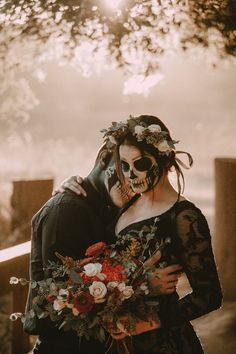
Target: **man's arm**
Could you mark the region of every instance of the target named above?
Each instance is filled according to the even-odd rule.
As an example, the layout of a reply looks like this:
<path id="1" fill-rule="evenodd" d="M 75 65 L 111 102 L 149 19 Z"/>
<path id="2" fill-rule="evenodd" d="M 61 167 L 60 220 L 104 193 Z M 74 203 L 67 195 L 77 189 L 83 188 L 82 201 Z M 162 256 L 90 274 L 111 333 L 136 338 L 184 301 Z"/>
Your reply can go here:
<path id="1" fill-rule="evenodd" d="M 59 261 L 55 254 L 56 251 L 62 254 L 78 259 L 83 252 L 91 237 L 87 213 L 86 209 L 81 207 L 78 203 L 71 203 L 67 202 L 55 204 L 37 214 L 32 223 L 32 248 L 30 266 L 30 270 L 31 280 L 39 281 L 50 276 L 50 272 L 43 270 L 48 265 L 48 261 Z M 62 332 L 58 330 L 53 322 L 48 318 L 40 320 L 35 318 L 33 320 L 28 317 L 24 323 L 24 329 L 27 333 L 45 335 L 60 335 Z M 28 312 L 33 306 L 32 302 L 33 298 L 36 294 L 34 289 L 29 289 L 29 294 L 26 309 Z"/>

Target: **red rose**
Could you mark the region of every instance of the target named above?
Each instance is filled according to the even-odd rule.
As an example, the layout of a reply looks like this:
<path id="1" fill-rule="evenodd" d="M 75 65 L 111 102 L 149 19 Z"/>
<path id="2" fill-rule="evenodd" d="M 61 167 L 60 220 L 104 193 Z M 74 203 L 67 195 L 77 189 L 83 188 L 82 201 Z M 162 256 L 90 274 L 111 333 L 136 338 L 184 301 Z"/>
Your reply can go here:
<path id="1" fill-rule="evenodd" d="M 94 244 L 89 247 L 88 248 L 86 251 L 85 255 L 88 257 L 96 257 L 102 253 L 107 247 L 106 243 L 103 242 L 99 242 Z"/>
<path id="2" fill-rule="evenodd" d="M 74 306 L 79 312 L 80 313 L 85 313 L 89 312 L 92 308 L 94 303 L 94 299 L 93 296 L 86 292 L 83 291 L 79 293 L 79 294 L 75 296 L 73 301 L 74 305 Z"/>
<path id="3" fill-rule="evenodd" d="M 56 296 L 49 294 L 47 297 L 47 301 L 50 302 L 55 300 L 56 298 Z"/>

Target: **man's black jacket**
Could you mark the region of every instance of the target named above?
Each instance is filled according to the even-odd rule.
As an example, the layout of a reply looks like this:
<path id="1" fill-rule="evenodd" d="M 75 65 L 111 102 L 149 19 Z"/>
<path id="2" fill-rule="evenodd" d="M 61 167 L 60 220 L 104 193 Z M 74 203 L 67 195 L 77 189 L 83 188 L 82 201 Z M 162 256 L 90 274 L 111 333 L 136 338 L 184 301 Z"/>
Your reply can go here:
<path id="1" fill-rule="evenodd" d="M 30 266 L 30 278 L 37 281 L 41 280 L 48 276 L 44 269 L 47 265 L 49 261 L 59 261 L 55 254 L 56 251 L 65 256 L 69 256 L 75 259 L 79 259 L 84 257 L 85 251 L 91 244 L 101 241 L 108 241 L 106 237 L 106 226 L 109 220 L 110 212 L 108 207 L 103 199 L 93 187 L 87 178 L 82 185 L 87 193 L 87 198 L 78 196 L 72 192 L 68 191 L 62 194 L 58 194 L 49 200 L 36 214 L 32 220 L 32 240 Z M 41 320 L 37 320 L 35 324 L 27 320 L 24 325 L 24 331 L 33 334 L 37 334 L 43 337 L 62 336 L 63 330 L 58 330 L 48 318 Z M 29 311 L 32 305 L 33 291 L 32 288 L 29 292 L 26 310 Z"/>

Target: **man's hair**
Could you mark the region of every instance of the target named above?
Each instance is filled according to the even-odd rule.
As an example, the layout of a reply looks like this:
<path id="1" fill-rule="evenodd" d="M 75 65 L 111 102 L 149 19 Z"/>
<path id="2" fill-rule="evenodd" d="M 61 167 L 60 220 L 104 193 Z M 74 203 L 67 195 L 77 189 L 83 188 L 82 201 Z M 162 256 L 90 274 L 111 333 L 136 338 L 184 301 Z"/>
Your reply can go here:
<path id="1" fill-rule="evenodd" d="M 112 151 L 111 150 L 107 148 L 106 143 L 104 143 L 99 150 L 95 161 L 95 167 L 99 162 L 104 170 L 105 169 L 109 163 L 113 155 Z"/>

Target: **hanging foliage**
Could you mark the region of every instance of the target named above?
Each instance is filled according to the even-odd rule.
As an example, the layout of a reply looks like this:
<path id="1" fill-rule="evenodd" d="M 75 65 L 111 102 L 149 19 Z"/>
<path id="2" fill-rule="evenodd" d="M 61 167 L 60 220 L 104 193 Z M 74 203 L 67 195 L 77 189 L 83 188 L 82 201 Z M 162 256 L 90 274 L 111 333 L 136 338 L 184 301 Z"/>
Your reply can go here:
<path id="1" fill-rule="evenodd" d="M 158 71 L 160 58 L 165 54 L 182 51 L 190 52 L 197 49 L 208 55 L 214 64 L 225 58 L 236 55 L 236 0 L 94 0 L 0 0 L 0 76 L 2 84 L 0 96 L 12 97 L 9 92 L 20 71 L 28 70 L 33 71 L 45 60 L 52 59 L 69 62 L 85 75 L 89 75 L 94 70 L 108 66 L 113 68 L 118 67 L 130 76 L 140 75 L 144 78 L 149 76 Z M 30 106 L 35 99 L 24 82 L 20 82 L 28 90 L 23 90 L 19 99 L 23 106 Z M 0 106 L 0 114 L 7 119 L 9 103 L 5 103 L 4 109 Z M 19 109 L 18 118 L 25 120 L 24 114 Z"/>

